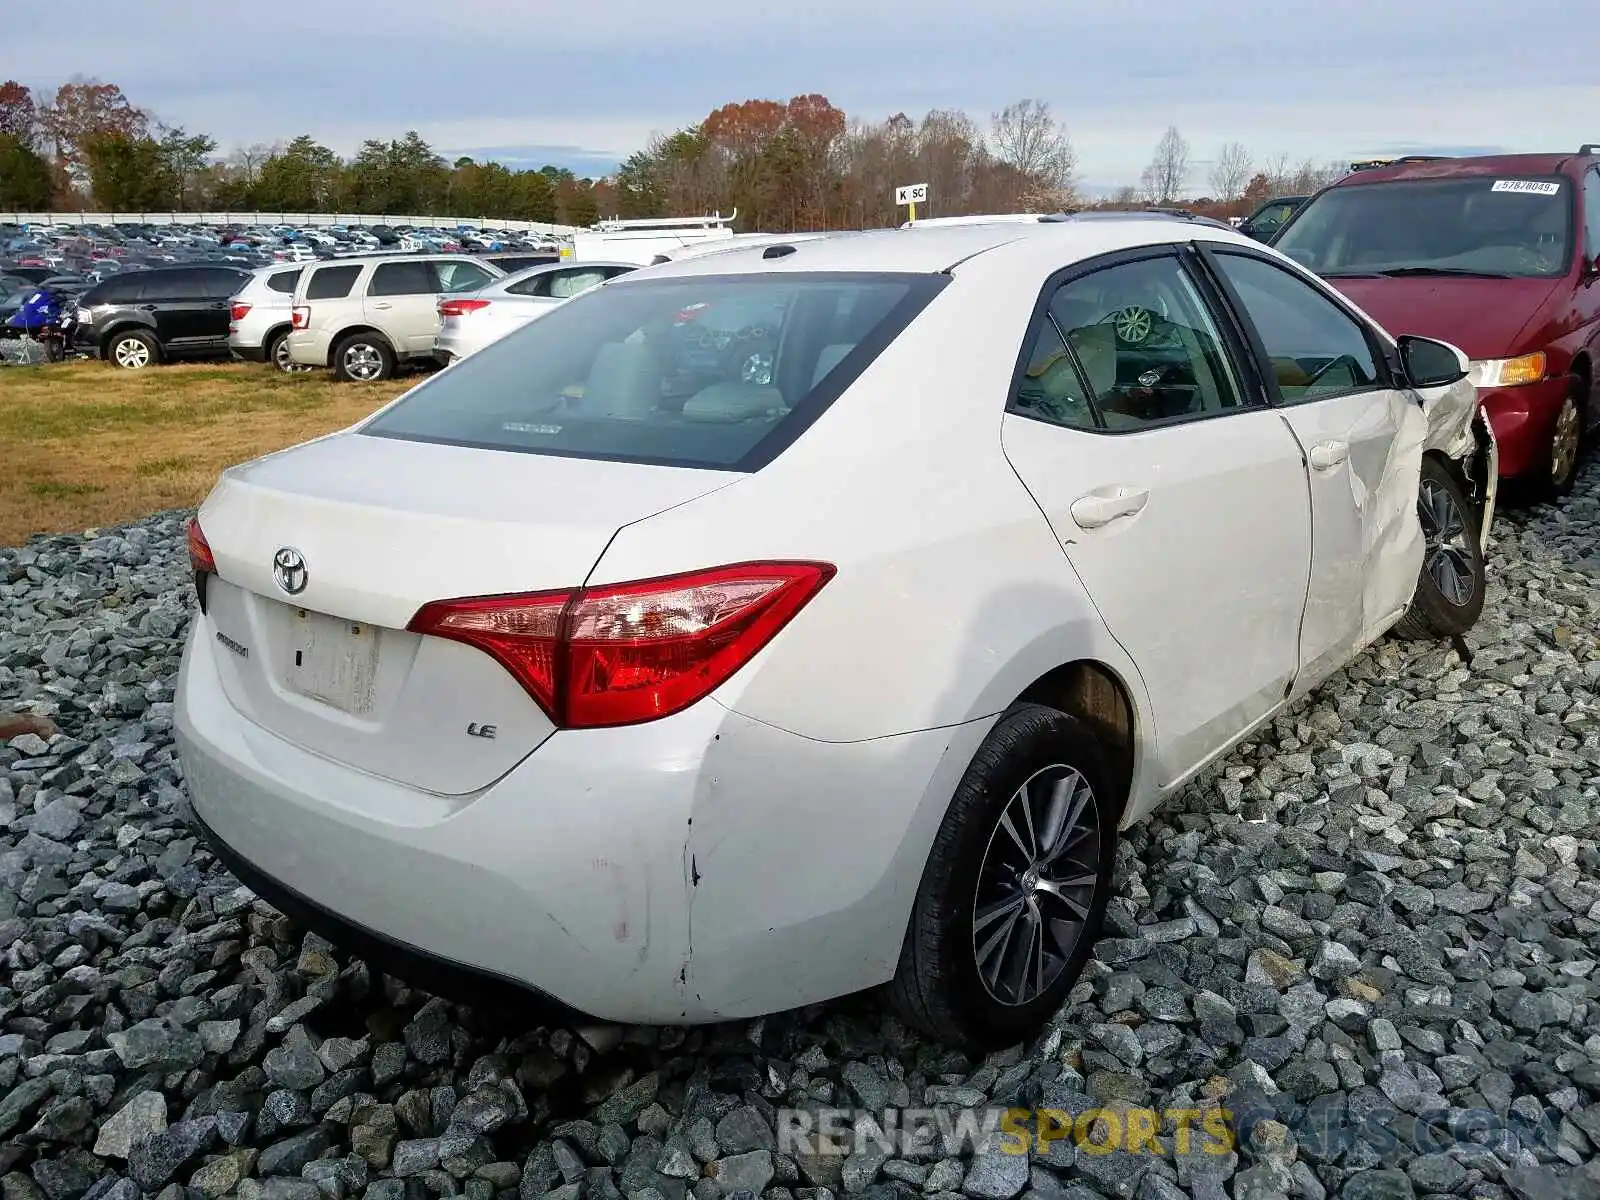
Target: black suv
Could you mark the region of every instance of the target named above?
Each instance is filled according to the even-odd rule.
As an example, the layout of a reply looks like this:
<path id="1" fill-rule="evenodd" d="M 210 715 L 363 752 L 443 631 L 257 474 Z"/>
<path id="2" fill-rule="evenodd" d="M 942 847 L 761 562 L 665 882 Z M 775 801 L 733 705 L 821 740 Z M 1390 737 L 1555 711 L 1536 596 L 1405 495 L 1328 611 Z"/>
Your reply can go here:
<path id="1" fill-rule="evenodd" d="M 112 277 L 88 290 L 78 299 L 78 324 L 74 334 L 75 345 L 95 350 L 101 358 L 121 368 L 134 369 L 179 358 L 229 357 L 230 297 L 250 279 L 250 272 L 229 266 L 197 265 L 145 270 Z"/>
<path id="2" fill-rule="evenodd" d="M 1275 197 L 1262 204 L 1238 225 L 1238 231 L 1260 241 L 1269 243 L 1276 234 L 1310 197 L 1302 195 Z"/>

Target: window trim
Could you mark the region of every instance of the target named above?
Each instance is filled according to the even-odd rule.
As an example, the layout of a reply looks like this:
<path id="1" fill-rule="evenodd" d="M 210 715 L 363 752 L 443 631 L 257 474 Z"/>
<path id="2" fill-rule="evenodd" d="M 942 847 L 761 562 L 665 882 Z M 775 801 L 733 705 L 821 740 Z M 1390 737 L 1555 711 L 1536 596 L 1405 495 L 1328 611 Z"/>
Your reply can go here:
<path id="1" fill-rule="evenodd" d="M 1252 247 L 1226 242 L 1196 239 L 1193 245 L 1196 256 L 1204 266 L 1214 287 L 1232 310 L 1249 344 L 1256 374 L 1271 408 L 1296 408 L 1340 398 L 1403 389 L 1396 376 L 1396 349 L 1379 336 L 1371 323 L 1354 310 L 1348 300 L 1317 276 Z M 1364 339 L 1377 367 L 1377 378 L 1372 384 L 1340 391 L 1331 391 L 1310 399 L 1290 400 L 1285 398 L 1271 365 L 1271 358 L 1247 307 L 1217 261 L 1218 257 L 1227 255 L 1255 260 L 1300 282 L 1322 297 L 1353 323 Z"/>
<path id="2" fill-rule="evenodd" d="M 1004 414 L 1057 429 L 1097 436 L 1128 437 L 1266 409 L 1254 357 L 1240 343 L 1229 312 L 1222 304 L 1207 276 L 1192 266 L 1190 247 L 1174 242 L 1127 248 L 1085 259 L 1054 272 L 1045 280 L 1026 328 L 1004 401 Z M 1073 346 L 1050 314 L 1050 306 L 1060 289 L 1093 274 L 1131 264 L 1160 258 L 1170 258 L 1195 290 L 1205 314 L 1214 324 L 1222 351 L 1239 387 L 1239 403 L 1234 407 L 1155 420 L 1136 427 L 1113 429 L 1106 427 L 1099 403 Z M 1043 320 L 1048 320 L 1063 343 L 1096 422 L 1093 428 L 1062 424 L 1037 414 L 1013 409 L 1013 402 L 1031 359 Z"/>
<path id="3" fill-rule="evenodd" d="M 1580 269 L 1600 258 L 1600 220 L 1596 221 L 1594 228 L 1590 228 L 1588 213 L 1591 196 L 1600 207 L 1600 166 L 1593 166 L 1584 172 L 1580 189 L 1579 211 L 1582 240 L 1579 265 Z"/>

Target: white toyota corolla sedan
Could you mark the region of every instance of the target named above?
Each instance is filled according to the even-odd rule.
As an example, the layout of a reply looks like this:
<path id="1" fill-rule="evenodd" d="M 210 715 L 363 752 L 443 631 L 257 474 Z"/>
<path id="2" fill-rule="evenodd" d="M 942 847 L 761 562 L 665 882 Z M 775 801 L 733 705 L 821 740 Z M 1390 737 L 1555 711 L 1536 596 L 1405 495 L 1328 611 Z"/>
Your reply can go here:
<path id="1" fill-rule="evenodd" d="M 1107 902 L 1117 833 L 1387 632 L 1459 639 L 1480 613 L 1496 456 L 1459 351 L 1436 341 L 1391 337 L 1308 272 L 1220 224 L 1162 216 L 1108 216 L 876 231 L 692 258 L 611 279 L 421 384 L 355 427 L 226 471 L 190 529 L 199 601 L 179 680 L 177 724 L 194 819 L 225 862 L 267 899 L 402 977 L 514 988 L 601 1020 L 681 1024 L 747 1017 L 882 985 L 908 1022 L 942 1039 L 1004 1044 L 1057 1010 L 1089 953 Z"/>

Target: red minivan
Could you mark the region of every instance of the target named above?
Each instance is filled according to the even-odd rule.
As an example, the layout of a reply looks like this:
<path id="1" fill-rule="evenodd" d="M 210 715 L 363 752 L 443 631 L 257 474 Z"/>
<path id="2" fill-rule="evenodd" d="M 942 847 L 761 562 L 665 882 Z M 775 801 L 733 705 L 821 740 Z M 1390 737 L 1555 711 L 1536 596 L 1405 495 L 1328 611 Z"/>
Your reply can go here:
<path id="1" fill-rule="evenodd" d="M 1573 485 L 1587 436 L 1600 412 L 1600 145 L 1585 145 L 1578 153 L 1448 158 L 1357 171 L 1319 192 L 1298 211 L 1271 242 L 1275 248 L 1321 275 L 1382 324 L 1447 341 L 1466 352 L 1499 448 L 1501 477 L 1525 481 L 1547 499 L 1567 494 Z"/>

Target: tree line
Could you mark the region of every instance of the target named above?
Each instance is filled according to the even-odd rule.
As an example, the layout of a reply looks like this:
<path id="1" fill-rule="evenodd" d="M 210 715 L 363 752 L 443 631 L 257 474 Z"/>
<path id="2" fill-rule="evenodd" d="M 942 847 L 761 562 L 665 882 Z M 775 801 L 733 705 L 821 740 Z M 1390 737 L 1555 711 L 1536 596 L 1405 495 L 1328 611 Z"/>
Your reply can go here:
<path id="1" fill-rule="evenodd" d="M 1044 100 L 1020 100 L 992 114 L 983 126 L 962 111 L 933 110 L 915 119 L 901 112 L 881 121 L 853 119 L 820 94 L 726 103 L 695 125 L 655 137 L 609 176 L 585 179 L 562 167 L 519 168 L 462 157 L 447 161 L 414 130 L 394 140 L 370 139 L 346 159 L 305 133 L 286 142 L 241 146 L 222 156 L 213 135 L 167 124 L 133 103 L 116 84 L 79 77 L 40 97 L 16 81 L 0 82 L 0 210 L 223 211 L 342 211 L 515 219 L 587 226 L 602 216 L 659 217 L 738 211 L 742 228 L 792 230 L 879 227 L 902 220 L 893 189 L 912 182 L 930 185 L 924 216 L 1006 211 L 1051 211 L 1090 206 L 1080 194 L 1077 158 L 1067 129 Z M 1236 141 L 1219 148 L 1200 181 L 1188 140 L 1173 126 L 1161 137 L 1139 182 L 1091 206 L 1129 208 L 1179 203 L 1210 215 L 1235 215 L 1273 195 L 1308 192 L 1341 172 L 1282 154 L 1260 163 Z"/>

